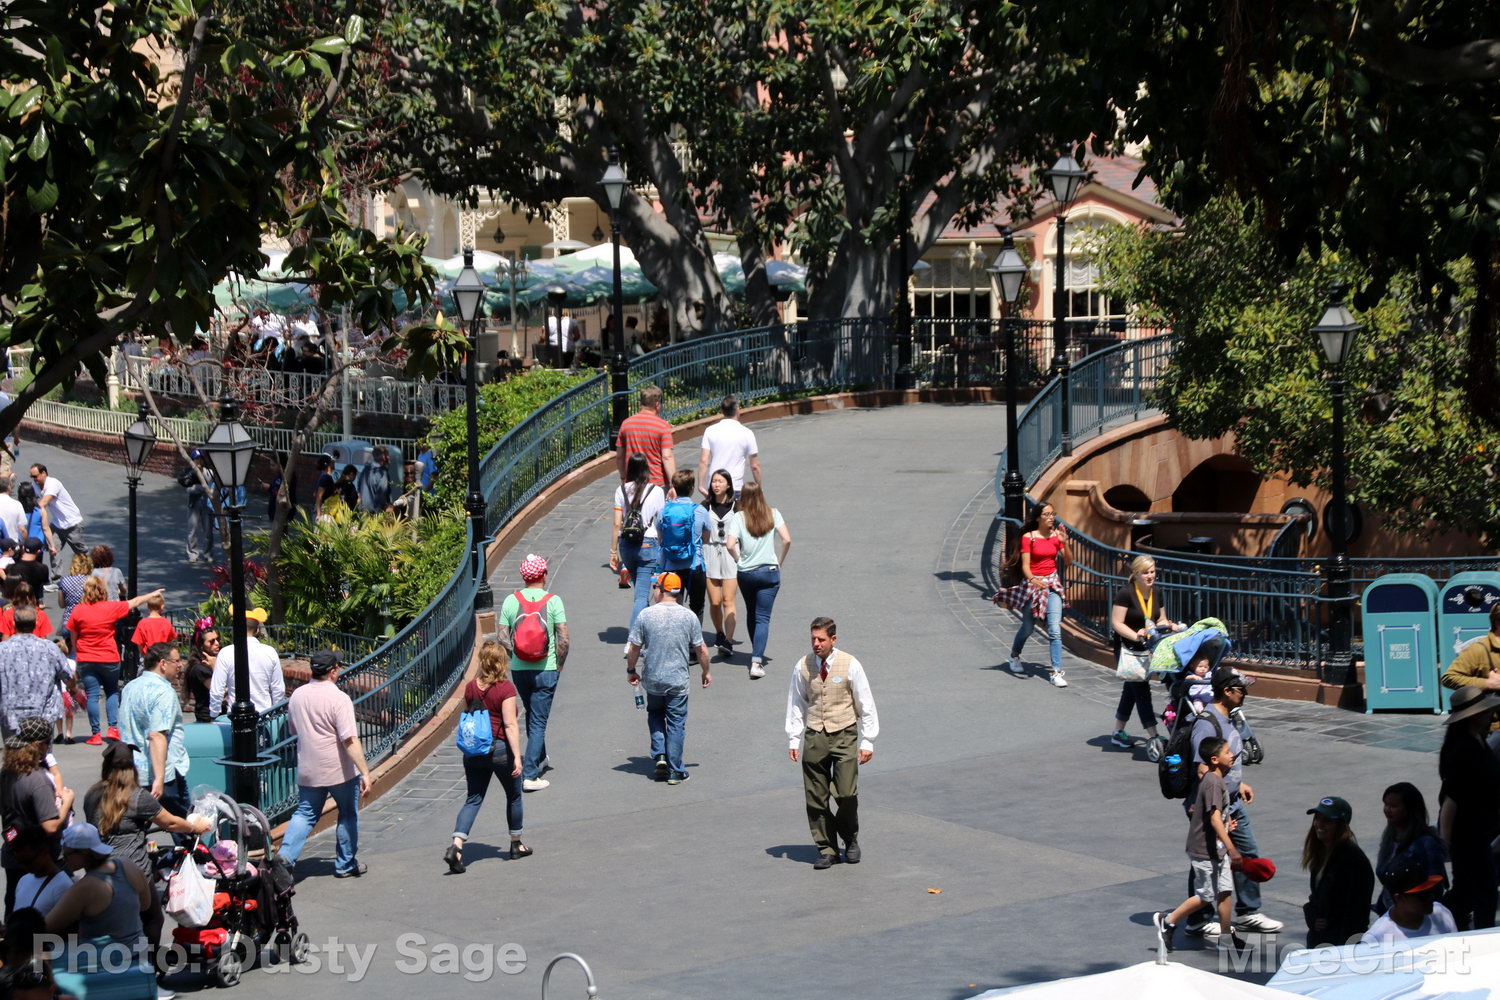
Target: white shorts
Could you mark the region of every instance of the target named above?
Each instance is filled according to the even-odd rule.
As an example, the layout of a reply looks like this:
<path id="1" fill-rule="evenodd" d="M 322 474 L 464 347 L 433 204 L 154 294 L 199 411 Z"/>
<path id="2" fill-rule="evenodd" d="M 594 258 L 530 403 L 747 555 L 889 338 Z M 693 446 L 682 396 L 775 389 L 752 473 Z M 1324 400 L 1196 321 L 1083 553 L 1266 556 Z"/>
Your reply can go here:
<path id="1" fill-rule="evenodd" d="M 1233 891 L 1233 880 L 1230 860 L 1226 857 L 1216 862 L 1208 859 L 1189 858 L 1193 879 L 1193 892 L 1196 897 L 1211 904 L 1216 904 L 1219 896 Z"/>

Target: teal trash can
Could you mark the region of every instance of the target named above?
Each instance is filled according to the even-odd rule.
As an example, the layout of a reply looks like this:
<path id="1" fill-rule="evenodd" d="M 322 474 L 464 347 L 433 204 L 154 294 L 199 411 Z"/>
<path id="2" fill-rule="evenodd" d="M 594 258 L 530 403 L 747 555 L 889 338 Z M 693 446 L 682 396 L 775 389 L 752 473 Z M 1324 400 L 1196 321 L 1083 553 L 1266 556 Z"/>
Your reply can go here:
<path id="1" fill-rule="evenodd" d="M 1500 599 L 1500 573 L 1484 571 L 1458 573 L 1443 585 L 1438 613 L 1440 672 L 1450 665 L 1463 647 L 1489 631 L 1489 611 Z"/>
<path id="2" fill-rule="evenodd" d="M 1377 710 L 1408 709 L 1442 710 L 1436 610 L 1440 592 L 1434 580 L 1423 574 L 1385 574 L 1368 585 L 1361 595 L 1365 657 L 1365 693 L 1367 714 Z"/>
<path id="3" fill-rule="evenodd" d="M 189 790 L 203 784 L 227 794 L 231 794 L 231 786 L 227 768 L 214 762 L 230 755 L 232 742 L 232 728 L 226 716 L 217 721 L 208 723 L 190 722 L 184 724 L 184 743 L 190 762 L 187 780 Z"/>

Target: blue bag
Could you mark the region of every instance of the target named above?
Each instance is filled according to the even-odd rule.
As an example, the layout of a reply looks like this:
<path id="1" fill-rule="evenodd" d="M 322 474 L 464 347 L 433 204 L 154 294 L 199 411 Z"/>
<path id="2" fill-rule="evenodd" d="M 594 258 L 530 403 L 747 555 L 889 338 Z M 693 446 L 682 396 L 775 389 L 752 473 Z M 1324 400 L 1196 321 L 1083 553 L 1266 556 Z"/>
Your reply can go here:
<path id="1" fill-rule="evenodd" d="M 467 699 L 465 711 L 460 715 L 457 729 L 456 746 L 465 756 L 488 756 L 492 753 L 494 740 L 490 714 L 480 699 Z"/>
<path id="2" fill-rule="evenodd" d="M 692 501 L 687 499 L 676 499 L 665 504 L 658 520 L 658 530 L 663 554 L 673 565 L 689 566 L 695 561 L 696 548 L 693 530 L 699 506 Z"/>

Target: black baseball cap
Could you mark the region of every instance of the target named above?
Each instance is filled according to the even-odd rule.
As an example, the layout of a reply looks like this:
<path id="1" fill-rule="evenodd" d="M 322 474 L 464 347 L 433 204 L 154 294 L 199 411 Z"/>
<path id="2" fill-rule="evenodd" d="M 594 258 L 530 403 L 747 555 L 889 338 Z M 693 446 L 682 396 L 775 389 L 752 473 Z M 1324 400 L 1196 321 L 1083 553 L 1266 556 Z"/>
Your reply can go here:
<path id="1" fill-rule="evenodd" d="M 1212 690 L 1216 695 L 1228 689 L 1237 687 L 1243 689 L 1247 689 L 1255 683 L 1255 679 L 1228 667 L 1220 667 L 1213 672 L 1212 679 Z"/>
<path id="2" fill-rule="evenodd" d="M 323 649 L 313 653 L 309 659 L 311 672 L 315 676 L 323 676 L 340 666 L 342 662 L 338 652 L 332 649 Z"/>
<path id="3" fill-rule="evenodd" d="M 34 553 L 41 553 L 46 548 L 42 540 L 33 536 L 26 539 L 23 547 L 24 551 Z"/>

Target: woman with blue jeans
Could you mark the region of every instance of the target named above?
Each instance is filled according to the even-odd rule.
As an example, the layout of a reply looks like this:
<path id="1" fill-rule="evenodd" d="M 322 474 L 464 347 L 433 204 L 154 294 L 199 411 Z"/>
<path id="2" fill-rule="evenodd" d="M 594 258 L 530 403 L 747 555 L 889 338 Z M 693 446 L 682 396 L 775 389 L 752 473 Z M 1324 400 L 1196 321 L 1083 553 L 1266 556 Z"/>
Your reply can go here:
<path id="1" fill-rule="evenodd" d="M 727 525 L 726 540 L 730 555 L 736 559 L 738 586 L 745 599 L 747 616 L 751 621 L 752 657 L 749 669 L 749 678 L 758 679 L 765 675 L 764 662 L 771 615 L 780 584 L 780 569 L 789 551 L 792 539 L 779 511 L 768 504 L 758 483 L 746 483 L 738 500 L 738 509 L 731 515 Z M 779 555 L 777 551 L 778 538 L 780 542 Z"/>
<path id="2" fill-rule="evenodd" d="M 665 494 L 660 486 L 650 481 L 650 469 L 647 457 L 639 452 L 631 454 L 627 464 L 626 479 L 614 492 L 614 536 L 616 545 L 610 556 L 610 568 L 618 573 L 623 565 L 634 575 L 633 605 L 628 628 L 633 628 L 637 617 L 649 602 L 652 581 L 660 559 L 657 523 L 665 502 Z"/>
<path id="3" fill-rule="evenodd" d="M 1065 550 L 1066 530 L 1058 523 L 1053 505 L 1044 502 L 1023 530 L 1019 554 L 1019 567 L 1026 581 L 1016 589 L 1022 595 L 1019 604 L 1022 622 L 1012 644 L 1008 668 L 1014 675 L 1026 672 L 1019 658 L 1025 642 L 1034 630 L 1036 617 L 1044 617 L 1050 652 L 1050 683 L 1059 688 L 1068 686 L 1061 665 L 1062 650 L 1061 622 L 1064 605 L 1064 592 L 1058 571 L 1070 562 Z"/>
<path id="4" fill-rule="evenodd" d="M 504 647 L 494 640 L 487 640 L 480 649 L 478 676 L 467 684 L 464 694 L 469 711 L 483 706 L 489 714 L 493 746 L 489 754 L 464 754 L 463 761 L 468 795 L 457 817 L 451 843 L 443 857 L 453 875 L 466 872 L 462 851 L 483 802 L 492 778 L 499 780 L 506 797 L 511 859 L 523 858 L 535 853 L 521 842 L 523 813 L 521 780 L 522 764 L 517 718 L 518 692 L 509 677 L 508 660 Z"/>

